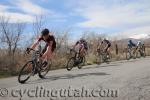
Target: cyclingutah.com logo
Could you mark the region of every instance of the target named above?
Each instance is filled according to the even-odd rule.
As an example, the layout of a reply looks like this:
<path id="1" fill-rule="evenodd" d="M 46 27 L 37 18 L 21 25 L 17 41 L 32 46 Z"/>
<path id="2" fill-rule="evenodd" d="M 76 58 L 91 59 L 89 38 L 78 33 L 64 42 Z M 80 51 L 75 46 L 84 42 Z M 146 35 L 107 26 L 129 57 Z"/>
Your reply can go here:
<path id="1" fill-rule="evenodd" d="M 1 88 L 0 91 L 0 96 L 3 97 L 8 97 L 8 95 L 10 95 L 9 97 L 18 98 L 22 100 L 25 96 L 26 99 L 27 97 L 32 98 L 45 98 L 56 99 L 60 98 L 81 97 L 81 98 L 84 97 L 96 97 L 94 98 L 99 97 L 114 97 L 112 98 L 118 97 L 119 93 L 119 91 L 114 89 L 102 89 L 104 88 L 96 89 L 98 88 L 94 89 L 88 89 L 85 87 L 84 86 L 80 88 L 74 88 L 70 86 L 68 88 L 60 89 L 56 89 L 52 88 L 52 89 L 45 88 L 42 86 L 37 86 L 32 89 L 30 88 L 31 89 L 24 88 L 26 89 L 12 89 L 9 91 L 5 88 Z"/>

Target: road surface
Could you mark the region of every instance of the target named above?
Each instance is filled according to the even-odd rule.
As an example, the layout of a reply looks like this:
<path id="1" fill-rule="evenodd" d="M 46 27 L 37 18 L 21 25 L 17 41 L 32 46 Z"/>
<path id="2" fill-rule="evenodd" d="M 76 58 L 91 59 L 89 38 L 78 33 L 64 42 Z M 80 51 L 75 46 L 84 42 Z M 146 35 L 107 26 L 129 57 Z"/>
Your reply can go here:
<path id="1" fill-rule="evenodd" d="M 121 61 L 113 62 L 109 64 L 94 65 L 86 66 L 81 69 L 74 68 L 70 71 L 65 70 L 67 69 L 63 69 L 52 71 L 50 71 L 47 76 L 46 79 L 39 79 L 37 75 L 33 77 L 25 84 L 19 84 L 17 81 L 17 77 L 8 78 L 4 79 L 0 79 L 0 100 L 150 100 L 150 59 L 148 56 L 147 58 L 143 58 L 134 60 L 126 61 Z"/>

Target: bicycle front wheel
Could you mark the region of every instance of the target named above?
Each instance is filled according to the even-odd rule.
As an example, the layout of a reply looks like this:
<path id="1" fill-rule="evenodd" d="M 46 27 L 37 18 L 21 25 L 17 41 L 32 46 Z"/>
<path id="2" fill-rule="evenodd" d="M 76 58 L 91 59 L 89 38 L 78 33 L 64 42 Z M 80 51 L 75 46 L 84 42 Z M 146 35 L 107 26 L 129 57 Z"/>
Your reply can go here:
<path id="1" fill-rule="evenodd" d="M 67 63 L 67 66 L 66 67 L 69 72 L 74 66 L 75 64 L 75 58 L 73 56 L 72 59 L 71 57 Z"/>
<path id="2" fill-rule="evenodd" d="M 33 74 L 34 67 L 35 65 L 33 61 L 28 61 L 22 68 L 19 73 L 18 80 L 18 82 L 22 84 L 26 82 L 30 77 L 30 76 L 34 75 Z"/>
<path id="3" fill-rule="evenodd" d="M 130 52 L 126 52 L 126 60 L 130 60 L 131 58 L 131 53 Z"/>

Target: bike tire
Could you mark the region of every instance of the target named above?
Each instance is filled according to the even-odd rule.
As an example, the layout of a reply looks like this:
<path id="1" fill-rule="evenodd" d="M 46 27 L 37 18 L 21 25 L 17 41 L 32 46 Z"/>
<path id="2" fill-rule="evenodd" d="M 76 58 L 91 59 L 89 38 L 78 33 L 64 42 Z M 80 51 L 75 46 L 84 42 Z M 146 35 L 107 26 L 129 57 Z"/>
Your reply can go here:
<path id="1" fill-rule="evenodd" d="M 22 84 L 23 84 L 31 77 L 33 73 L 32 73 L 34 69 L 33 69 L 35 65 L 33 61 L 28 61 L 21 69 L 18 76 L 18 82 Z M 26 78 L 22 80 L 21 77 L 24 73 L 23 72 L 27 66 L 27 65 L 31 63 L 32 65 L 32 69 L 30 73 L 29 72 L 29 76 L 28 74 Z"/>
<path id="2" fill-rule="evenodd" d="M 99 53 L 96 55 L 96 64 L 100 65 L 103 61 L 102 55 Z"/>
<path id="3" fill-rule="evenodd" d="M 105 63 L 109 63 L 109 60 L 108 62 L 109 58 L 106 56 L 110 56 L 108 54 L 104 53 L 100 56 L 102 57 L 102 62 Z"/>
<path id="4" fill-rule="evenodd" d="M 53 62 L 49 61 L 47 66 L 46 69 L 44 69 L 40 68 L 39 73 L 38 73 L 40 78 L 43 78 L 41 79 L 45 78 L 45 77 L 50 70 L 52 65 L 52 63 Z M 45 72 L 43 75 L 42 72 Z"/>
<path id="5" fill-rule="evenodd" d="M 79 59 L 83 61 L 78 65 L 78 69 L 82 69 L 82 68 L 85 64 L 86 60 L 85 57 L 86 56 L 82 57 Z"/>
<path id="6" fill-rule="evenodd" d="M 66 66 L 67 70 L 70 71 L 75 65 L 75 58 L 73 57 L 69 59 Z M 71 62 L 71 66 L 69 65 Z"/>
<path id="7" fill-rule="evenodd" d="M 144 57 L 145 59 L 146 55 L 145 51 L 141 51 L 141 57 Z"/>
<path id="8" fill-rule="evenodd" d="M 109 53 L 107 54 L 106 55 L 106 61 L 104 61 L 108 64 L 110 64 L 112 57 L 113 56 Z"/>
<path id="9" fill-rule="evenodd" d="M 142 55 L 141 51 L 137 51 L 136 54 L 136 58 L 141 58 L 142 56 Z"/>
<path id="10" fill-rule="evenodd" d="M 130 52 L 126 52 L 126 60 L 130 60 L 131 59 L 131 55 Z"/>

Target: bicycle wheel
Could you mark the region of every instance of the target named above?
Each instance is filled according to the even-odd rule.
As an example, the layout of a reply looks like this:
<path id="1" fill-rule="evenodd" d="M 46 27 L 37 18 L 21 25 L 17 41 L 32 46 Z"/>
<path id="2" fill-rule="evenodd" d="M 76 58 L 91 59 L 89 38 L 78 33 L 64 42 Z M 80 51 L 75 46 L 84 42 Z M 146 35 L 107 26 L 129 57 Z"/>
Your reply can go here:
<path id="1" fill-rule="evenodd" d="M 143 50 L 142 53 L 142 57 L 144 57 L 145 59 L 146 55 L 146 54 Z"/>
<path id="2" fill-rule="evenodd" d="M 84 57 L 80 57 L 79 62 L 80 60 L 80 64 L 78 66 L 79 70 L 80 69 L 84 66 L 86 61 L 85 56 Z"/>
<path id="3" fill-rule="evenodd" d="M 131 58 L 131 54 L 128 50 L 126 53 L 126 60 L 130 60 Z"/>
<path id="4" fill-rule="evenodd" d="M 137 57 L 137 51 L 132 51 L 132 53 L 131 58 L 136 59 Z"/>
<path id="5" fill-rule="evenodd" d="M 145 58 L 146 56 L 145 51 L 141 49 L 140 51 L 139 49 L 140 56 Z"/>
<path id="6" fill-rule="evenodd" d="M 105 54 L 102 54 L 102 59 L 103 61 L 101 62 L 105 63 L 109 63 L 109 59 L 108 61 L 109 57 L 108 59 L 107 54 L 103 53 Z"/>
<path id="7" fill-rule="evenodd" d="M 142 53 L 139 49 L 136 53 L 136 58 L 141 58 L 142 54 Z"/>
<path id="8" fill-rule="evenodd" d="M 24 83 L 30 78 L 30 76 L 34 75 L 33 74 L 34 68 L 35 65 L 33 61 L 28 61 L 22 68 L 19 73 L 18 80 L 18 82 L 23 84 Z"/>
<path id="9" fill-rule="evenodd" d="M 46 74 L 48 73 L 51 68 L 52 62 L 50 60 L 47 65 L 48 66 L 42 67 L 40 67 L 39 72 L 39 77 L 41 78 L 45 78 Z"/>
<path id="10" fill-rule="evenodd" d="M 71 57 L 67 63 L 67 66 L 66 67 L 69 72 L 74 66 L 75 64 L 75 58 L 73 56 L 72 59 Z"/>
<path id="11" fill-rule="evenodd" d="M 112 57 L 110 53 L 107 53 L 105 56 L 105 61 L 108 65 L 111 61 L 111 59 Z"/>
<path id="12" fill-rule="evenodd" d="M 100 65 L 103 61 L 102 54 L 98 53 L 96 56 L 96 64 Z"/>

